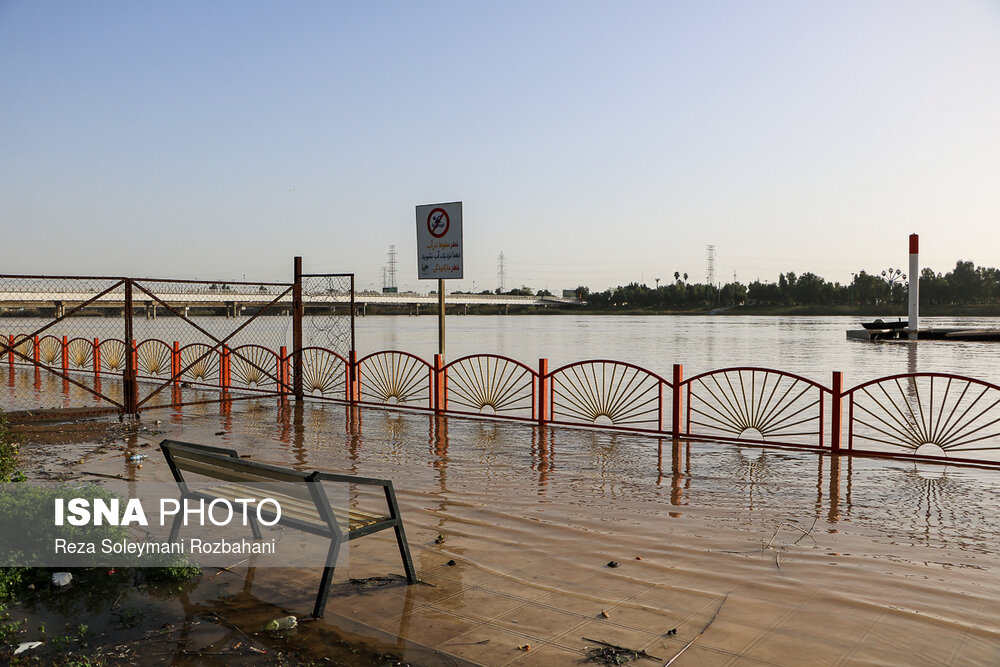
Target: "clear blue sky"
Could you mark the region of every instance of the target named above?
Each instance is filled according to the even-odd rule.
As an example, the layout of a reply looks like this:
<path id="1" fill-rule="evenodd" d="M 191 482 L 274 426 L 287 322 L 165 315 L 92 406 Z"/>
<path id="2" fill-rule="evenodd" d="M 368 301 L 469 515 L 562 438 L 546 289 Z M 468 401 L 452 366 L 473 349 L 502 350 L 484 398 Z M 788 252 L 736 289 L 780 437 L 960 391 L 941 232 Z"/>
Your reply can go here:
<path id="1" fill-rule="evenodd" d="M 414 205 L 464 200 L 466 280 L 449 283 L 449 289 L 496 288 L 498 253 L 506 256 L 507 284 L 556 290 L 586 284 L 595 289 L 684 272 L 704 281 L 707 243 L 716 245 L 718 279 L 776 280 L 779 271 L 813 271 L 831 280 L 849 281 L 851 272 L 907 265 L 907 234 L 921 233 L 922 264 L 946 272 L 959 258 L 1000 267 L 1000 3 L 992 1 L 700 2 L 75 2 L 0 1 L 0 272 L 288 280 L 294 254 L 303 255 L 307 271 L 356 271 L 359 287 L 379 286 L 389 243 L 398 246 L 400 286 L 426 291 L 433 284 L 416 279 Z"/>

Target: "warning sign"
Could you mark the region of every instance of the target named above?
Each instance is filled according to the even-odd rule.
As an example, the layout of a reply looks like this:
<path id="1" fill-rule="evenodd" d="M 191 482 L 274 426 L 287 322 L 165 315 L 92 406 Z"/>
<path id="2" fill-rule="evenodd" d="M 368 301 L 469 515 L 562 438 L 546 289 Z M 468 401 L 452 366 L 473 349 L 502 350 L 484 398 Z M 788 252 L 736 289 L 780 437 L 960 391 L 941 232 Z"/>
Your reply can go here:
<path id="1" fill-rule="evenodd" d="M 450 203 L 423 205 L 416 207 L 418 279 L 463 279 L 462 226 L 462 201 Z"/>

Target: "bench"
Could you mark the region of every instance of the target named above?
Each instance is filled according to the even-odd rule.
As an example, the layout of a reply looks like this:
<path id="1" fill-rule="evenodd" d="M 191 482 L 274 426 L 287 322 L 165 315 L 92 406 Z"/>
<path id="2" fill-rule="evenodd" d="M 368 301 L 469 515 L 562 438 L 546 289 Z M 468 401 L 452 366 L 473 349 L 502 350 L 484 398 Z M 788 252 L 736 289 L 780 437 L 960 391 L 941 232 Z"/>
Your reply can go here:
<path id="1" fill-rule="evenodd" d="M 330 542 L 319 591 L 314 606 L 313 617 L 323 616 L 334 570 L 341 546 L 345 542 L 393 527 L 408 583 L 417 581 L 394 491 L 392 481 L 316 471 L 308 472 L 241 459 L 236 450 L 168 440 L 160 442 L 160 448 L 184 499 L 227 499 L 238 512 L 242 506 L 235 499 L 251 498 L 258 501 L 266 497 L 277 500 L 281 509 L 277 524 L 328 538 Z M 381 486 L 384 491 L 388 515 L 332 506 L 321 482 L 356 485 Z M 184 473 L 221 482 L 203 489 L 191 490 Z M 257 520 L 257 508 L 247 511 L 247 506 L 242 504 L 254 539 L 263 539 Z M 183 517 L 179 513 L 174 516 L 169 539 L 176 541 Z M 260 508 L 262 518 L 269 522 L 279 516 L 265 505 Z"/>

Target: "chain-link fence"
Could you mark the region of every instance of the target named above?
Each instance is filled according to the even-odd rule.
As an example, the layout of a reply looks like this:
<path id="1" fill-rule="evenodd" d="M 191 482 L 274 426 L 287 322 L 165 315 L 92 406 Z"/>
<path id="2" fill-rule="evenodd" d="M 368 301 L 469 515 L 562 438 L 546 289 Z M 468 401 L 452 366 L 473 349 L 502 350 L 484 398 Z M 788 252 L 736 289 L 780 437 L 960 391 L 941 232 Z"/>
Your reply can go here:
<path id="1" fill-rule="evenodd" d="M 324 348 L 345 357 L 355 348 L 354 331 L 354 274 L 308 274 L 302 276 L 302 289 L 304 304 L 303 335 L 303 347 Z"/>

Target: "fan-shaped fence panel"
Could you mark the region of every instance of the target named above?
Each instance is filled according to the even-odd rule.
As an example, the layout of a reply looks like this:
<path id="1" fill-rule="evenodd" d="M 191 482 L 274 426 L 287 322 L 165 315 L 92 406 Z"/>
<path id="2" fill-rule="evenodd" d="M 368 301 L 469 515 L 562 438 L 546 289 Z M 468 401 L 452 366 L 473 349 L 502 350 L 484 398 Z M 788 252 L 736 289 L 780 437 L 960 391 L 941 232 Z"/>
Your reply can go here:
<path id="1" fill-rule="evenodd" d="M 405 405 L 411 407 L 431 407 L 432 385 L 432 375 L 431 366 L 425 361 L 411 354 L 398 351 L 386 351 L 372 354 L 358 361 L 358 376 L 361 400 L 365 402 Z"/>
<path id="2" fill-rule="evenodd" d="M 201 383 L 219 383 L 220 351 L 206 344 L 194 343 L 180 349 L 182 378 L 189 381 Z"/>
<path id="3" fill-rule="evenodd" d="M 452 411 L 498 415 L 530 419 L 535 416 L 535 372 L 524 364 L 502 356 L 485 354 L 465 357 L 446 365 L 446 398 L 448 409 Z"/>
<path id="4" fill-rule="evenodd" d="M 326 348 L 314 347 L 309 347 L 301 349 L 303 388 L 305 394 L 327 398 L 342 399 L 346 397 L 347 377 L 347 360 L 338 354 Z"/>
<path id="5" fill-rule="evenodd" d="M 83 338 L 75 338 L 67 342 L 67 357 L 71 368 L 75 370 L 93 370 L 94 348 L 94 342 Z"/>
<path id="6" fill-rule="evenodd" d="M 155 339 L 151 339 L 140 342 L 136 347 L 137 374 L 155 377 L 162 377 L 170 375 L 171 368 L 172 350 L 169 345 L 162 341 Z"/>
<path id="7" fill-rule="evenodd" d="M 848 392 L 849 431 L 848 446 L 852 450 L 885 453 L 900 453 L 947 458 L 979 458 L 1000 461 L 1000 386 L 968 378 L 946 374 L 923 373 L 892 376 L 860 385 Z"/>
<path id="8" fill-rule="evenodd" d="M 126 361 L 125 354 L 126 347 L 124 341 L 116 339 L 101 340 L 99 344 L 100 360 L 100 367 L 102 371 L 115 372 L 119 372 L 123 370 Z"/>
<path id="9" fill-rule="evenodd" d="M 34 344 L 32 339 L 28 336 L 24 335 L 15 335 L 13 338 L 15 352 L 23 356 L 14 355 L 14 363 L 31 363 L 27 360 L 32 358 Z M 8 337 L 8 342 L 11 340 Z"/>
<path id="10" fill-rule="evenodd" d="M 659 376 L 637 366 L 617 361 L 596 360 L 573 363 L 549 373 L 552 421 L 559 422 L 601 425 L 662 431 L 664 427 L 664 398 L 670 383 Z"/>
<path id="11" fill-rule="evenodd" d="M 52 366 L 60 363 L 62 351 L 62 341 L 53 336 L 44 336 L 39 339 L 37 344 L 38 350 L 38 358 L 41 363 L 48 366 Z"/>
<path id="12" fill-rule="evenodd" d="M 259 389 L 276 390 L 278 386 L 278 357 L 273 351 L 258 345 L 244 345 L 230 351 L 230 364 L 231 380 L 234 387 L 243 387 L 251 389 Z"/>
<path id="13" fill-rule="evenodd" d="M 742 440 L 822 447 L 824 430 L 824 400 L 827 390 L 819 384 L 796 375 L 763 368 L 730 368 L 710 372 L 687 379 L 687 405 L 686 432 L 690 435 L 705 436 L 729 440 Z"/>

